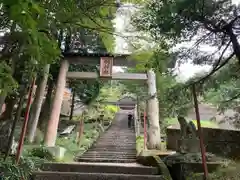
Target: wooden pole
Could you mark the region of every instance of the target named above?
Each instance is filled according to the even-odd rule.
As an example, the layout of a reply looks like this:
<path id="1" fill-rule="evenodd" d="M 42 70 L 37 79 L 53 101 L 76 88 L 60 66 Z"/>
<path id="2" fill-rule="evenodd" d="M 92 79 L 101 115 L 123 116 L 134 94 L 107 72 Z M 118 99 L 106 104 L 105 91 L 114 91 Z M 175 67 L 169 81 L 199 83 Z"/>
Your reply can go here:
<path id="1" fill-rule="evenodd" d="M 202 158 L 202 162 L 204 173 L 204 180 L 207 180 L 208 176 L 208 170 L 206 160 L 205 152 L 205 148 L 203 139 L 203 135 L 201 127 L 200 118 L 200 116 L 198 104 L 197 95 L 195 85 L 193 85 L 192 88 L 193 97 L 195 110 L 197 123 L 198 131 L 200 142 L 201 154 Z"/>
<path id="2" fill-rule="evenodd" d="M 32 81 L 32 83 L 29 90 L 27 105 L 25 114 L 24 119 L 24 124 L 23 124 L 21 133 L 19 142 L 17 151 L 16 156 L 16 163 L 18 164 L 20 159 L 21 153 L 23 148 L 24 140 L 27 128 L 29 116 L 29 113 L 31 105 L 33 90 L 35 83 L 35 79 L 36 81 L 35 76 Z"/>

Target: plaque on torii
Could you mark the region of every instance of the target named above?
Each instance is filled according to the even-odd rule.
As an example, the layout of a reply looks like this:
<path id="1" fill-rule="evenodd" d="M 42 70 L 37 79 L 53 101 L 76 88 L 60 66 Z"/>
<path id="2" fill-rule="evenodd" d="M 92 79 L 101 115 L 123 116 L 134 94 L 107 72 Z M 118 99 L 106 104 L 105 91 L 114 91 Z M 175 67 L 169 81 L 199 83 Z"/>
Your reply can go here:
<path id="1" fill-rule="evenodd" d="M 101 57 L 100 62 L 100 77 L 107 78 L 111 78 L 112 76 L 113 59 L 113 57 Z"/>

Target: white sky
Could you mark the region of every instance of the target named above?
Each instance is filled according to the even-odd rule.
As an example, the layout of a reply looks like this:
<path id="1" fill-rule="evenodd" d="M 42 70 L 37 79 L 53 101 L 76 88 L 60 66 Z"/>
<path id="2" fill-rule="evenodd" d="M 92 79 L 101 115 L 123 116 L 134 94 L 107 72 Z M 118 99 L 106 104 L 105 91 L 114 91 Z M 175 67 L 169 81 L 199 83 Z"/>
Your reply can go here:
<path id="1" fill-rule="evenodd" d="M 180 79 L 185 80 L 197 73 L 210 70 L 211 67 L 206 65 L 204 66 L 194 65 L 188 62 L 188 63 L 181 64 L 179 67 L 177 67 L 176 73 L 178 74 Z M 116 32 L 124 33 L 124 29 L 128 26 L 129 18 L 125 16 L 121 15 L 117 15 L 117 16 L 114 21 L 115 23 L 115 28 Z M 126 42 L 123 38 L 119 37 L 116 37 L 116 50 L 117 54 L 119 52 L 123 53 L 126 52 L 127 47 L 127 43 Z M 124 71 L 120 68 L 122 67 L 114 67 L 114 71 Z M 240 3 L 240 0 L 232 0 L 232 2 L 237 3 L 235 4 Z M 126 12 L 130 9 L 128 8 L 122 8 L 127 10 L 123 11 Z"/>

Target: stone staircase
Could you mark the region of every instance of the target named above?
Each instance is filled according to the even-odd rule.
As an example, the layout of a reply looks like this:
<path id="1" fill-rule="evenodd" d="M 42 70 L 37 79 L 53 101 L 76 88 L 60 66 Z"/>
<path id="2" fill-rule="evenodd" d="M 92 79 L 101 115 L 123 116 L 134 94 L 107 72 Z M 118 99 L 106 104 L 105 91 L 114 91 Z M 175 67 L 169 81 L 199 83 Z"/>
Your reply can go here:
<path id="1" fill-rule="evenodd" d="M 158 180 L 165 179 L 159 173 L 158 168 L 154 167 L 149 167 L 140 165 L 136 163 L 136 152 L 135 135 L 134 130 L 127 128 L 127 114 L 122 113 L 117 113 L 116 117 L 112 125 L 98 140 L 91 148 L 80 157 L 75 160 L 79 162 L 69 164 L 63 163 L 50 163 L 44 164 L 42 170 L 44 171 L 34 173 L 33 178 L 35 180 L 103 180 Z"/>
<path id="2" fill-rule="evenodd" d="M 117 114 L 116 117 L 111 126 L 98 140 L 89 150 L 76 160 L 82 162 L 104 162 L 125 163 L 129 163 L 136 162 L 136 143 L 134 130 L 127 127 L 127 122 L 125 118 L 124 114 Z"/>

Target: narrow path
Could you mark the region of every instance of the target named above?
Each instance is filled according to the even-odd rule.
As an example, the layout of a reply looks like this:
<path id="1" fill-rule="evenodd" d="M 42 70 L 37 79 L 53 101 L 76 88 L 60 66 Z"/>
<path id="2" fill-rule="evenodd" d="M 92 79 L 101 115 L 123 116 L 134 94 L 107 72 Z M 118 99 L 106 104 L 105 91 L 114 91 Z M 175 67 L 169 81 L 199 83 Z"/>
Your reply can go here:
<path id="1" fill-rule="evenodd" d="M 78 159 L 78 161 L 83 162 L 111 162 L 126 163 L 135 162 L 136 160 L 136 146 L 135 133 L 133 129 L 129 129 L 127 126 L 127 114 L 123 111 L 119 111 L 121 112 L 117 113 L 115 118 L 111 126 L 99 139 L 91 148 Z"/>

